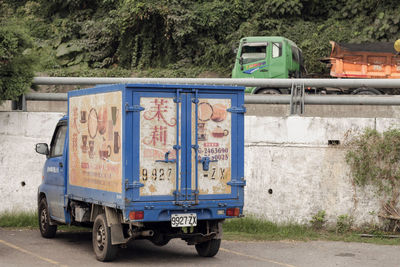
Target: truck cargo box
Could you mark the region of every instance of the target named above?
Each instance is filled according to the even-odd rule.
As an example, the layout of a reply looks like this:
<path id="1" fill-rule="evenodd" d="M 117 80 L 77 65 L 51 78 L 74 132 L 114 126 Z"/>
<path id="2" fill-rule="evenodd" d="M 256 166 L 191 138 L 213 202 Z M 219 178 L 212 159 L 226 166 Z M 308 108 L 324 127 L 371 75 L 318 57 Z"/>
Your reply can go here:
<path id="1" fill-rule="evenodd" d="M 226 218 L 226 211 L 221 207 L 243 207 L 243 188 L 245 184 L 243 170 L 244 128 L 244 99 L 243 88 L 236 87 L 168 85 L 125 85 L 121 84 L 68 92 L 68 123 L 69 137 L 67 198 L 71 200 L 80 200 L 123 210 L 124 220 L 129 220 L 129 214 L 136 210 L 144 211 L 143 221 L 170 221 L 172 211 L 195 208 L 198 220 L 213 218 Z"/>
<path id="2" fill-rule="evenodd" d="M 394 49 L 393 43 L 382 43 L 354 44 L 348 44 L 338 43 L 331 41 L 332 49 L 330 59 L 331 69 L 330 74 L 332 77 L 347 78 L 400 78 L 400 57 Z"/>

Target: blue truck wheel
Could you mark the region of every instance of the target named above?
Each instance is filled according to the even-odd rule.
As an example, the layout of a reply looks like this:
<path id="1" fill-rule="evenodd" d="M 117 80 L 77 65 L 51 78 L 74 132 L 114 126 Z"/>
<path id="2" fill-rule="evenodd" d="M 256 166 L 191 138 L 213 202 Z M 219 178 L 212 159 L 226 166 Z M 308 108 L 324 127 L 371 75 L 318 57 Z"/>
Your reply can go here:
<path id="1" fill-rule="evenodd" d="M 38 211 L 39 227 L 42 237 L 47 238 L 51 238 L 55 237 L 57 229 L 57 225 L 50 225 L 50 217 L 47 203 L 46 198 L 42 198 L 39 203 Z"/>
<path id="2" fill-rule="evenodd" d="M 200 243 L 195 245 L 195 247 L 199 256 L 206 257 L 211 257 L 215 256 L 218 252 L 220 247 L 221 241 L 221 239 L 212 239 L 205 242 Z"/>
<path id="3" fill-rule="evenodd" d="M 107 225 L 107 222 L 105 214 L 99 214 L 96 218 L 94 222 L 93 228 L 92 239 L 93 248 L 96 255 L 97 260 L 102 261 L 110 261 L 114 260 L 117 254 L 118 250 L 118 246 L 111 244 L 111 233 L 110 229 Z"/>

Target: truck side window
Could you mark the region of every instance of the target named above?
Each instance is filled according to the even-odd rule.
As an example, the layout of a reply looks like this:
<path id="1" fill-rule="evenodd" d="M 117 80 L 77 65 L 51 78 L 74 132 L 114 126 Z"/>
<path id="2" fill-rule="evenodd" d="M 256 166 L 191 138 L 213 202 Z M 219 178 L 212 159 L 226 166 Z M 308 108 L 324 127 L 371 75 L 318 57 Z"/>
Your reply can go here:
<path id="1" fill-rule="evenodd" d="M 242 60 L 243 58 L 243 64 L 247 64 L 258 61 L 267 59 L 266 58 L 266 51 L 267 45 L 266 43 L 264 44 L 259 44 L 261 45 L 255 44 L 246 44 L 242 46 L 241 55 Z"/>
<path id="2" fill-rule="evenodd" d="M 280 42 L 275 42 L 273 43 L 272 44 L 272 58 L 276 58 L 282 56 L 282 43 Z"/>
<path id="3" fill-rule="evenodd" d="M 54 138 L 53 138 L 50 150 L 50 157 L 54 157 L 61 156 L 63 153 L 64 146 L 66 134 L 67 126 L 65 125 L 61 125 L 63 126 L 59 126 L 56 133 Z"/>

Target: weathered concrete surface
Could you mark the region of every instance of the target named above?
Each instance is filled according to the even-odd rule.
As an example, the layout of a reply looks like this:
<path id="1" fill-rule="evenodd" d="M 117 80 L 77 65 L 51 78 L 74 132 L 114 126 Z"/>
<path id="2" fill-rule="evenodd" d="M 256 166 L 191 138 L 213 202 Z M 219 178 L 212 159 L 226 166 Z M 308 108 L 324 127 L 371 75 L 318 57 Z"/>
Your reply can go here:
<path id="1" fill-rule="evenodd" d="M 329 139 L 342 144 L 349 138 L 367 127 L 374 128 L 381 131 L 388 128 L 400 126 L 400 119 L 392 118 L 336 118 L 302 117 L 295 116 L 285 117 L 246 116 L 245 123 L 245 177 L 247 181 L 245 205 L 246 212 L 279 223 L 297 222 L 308 223 L 312 216 L 320 210 L 325 210 L 330 221 L 334 223 L 339 215 L 346 214 L 353 216 L 357 225 L 377 221 L 375 213 L 379 210 L 379 204 L 371 189 L 360 189 L 352 184 L 348 166 L 345 162 L 345 147 L 328 145 Z M 0 112 L 0 193 L 3 197 L 0 203 L 0 212 L 7 210 L 31 210 L 36 208 L 36 192 L 42 176 L 42 168 L 45 157 L 34 152 L 34 145 L 39 142 L 49 143 L 56 124 L 62 113 L 21 112 Z"/>
<path id="2" fill-rule="evenodd" d="M 376 215 L 379 209 L 379 201 L 377 201 L 371 188 L 362 189 L 353 185 L 348 166 L 345 161 L 346 150 L 343 145 L 335 146 L 328 145 L 329 140 L 338 141 L 343 144 L 353 136 L 359 133 L 365 128 L 374 128 L 380 131 L 394 127 L 399 127 L 400 119 L 368 118 L 329 118 L 307 117 L 265 117 L 247 116 L 245 134 L 245 176 L 247 181 L 245 209 L 249 213 L 279 223 L 295 222 L 300 223 L 308 223 L 313 215 L 320 210 L 326 210 L 328 222 L 334 223 L 338 216 L 345 214 L 353 216 L 356 224 L 373 223 L 378 222 Z"/>
<path id="3" fill-rule="evenodd" d="M 62 117 L 63 113 L 43 113 L 39 112 L 35 113 L 19 112 L 0 112 L 0 194 L 3 198 L 0 202 L 0 211 L 11 210 L 32 210 L 36 208 L 37 204 L 36 198 L 37 188 L 41 181 L 42 177 L 42 170 L 46 157 L 35 152 L 35 144 L 41 142 L 49 143 L 58 119 Z"/>

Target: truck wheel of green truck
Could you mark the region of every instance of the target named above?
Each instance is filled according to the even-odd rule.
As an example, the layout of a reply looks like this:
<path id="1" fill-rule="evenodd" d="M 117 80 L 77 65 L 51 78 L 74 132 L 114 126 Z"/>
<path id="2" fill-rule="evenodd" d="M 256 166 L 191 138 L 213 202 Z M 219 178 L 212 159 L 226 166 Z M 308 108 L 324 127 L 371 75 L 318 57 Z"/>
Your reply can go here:
<path id="1" fill-rule="evenodd" d="M 352 91 L 353 96 L 354 95 L 381 95 L 382 93 L 376 89 L 374 88 L 359 88 Z"/>
<path id="2" fill-rule="evenodd" d="M 92 239 L 93 248 L 96 255 L 97 260 L 102 261 L 110 261 L 114 260 L 117 254 L 118 250 L 118 245 L 111 245 L 111 233 L 110 229 L 107 225 L 107 222 L 105 214 L 99 214 L 96 218 L 94 222 L 93 228 Z"/>
<path id="3" fill-rule="evenodd" d="M 38 213 L 39 225 L 40 230 L 42 237 L 49 238 L 51 238 L 55 237 L 57 229 L 57 225 L 50 225 L 50 218 L 46 198 L 42 198 L 39 203 Z"/>
<path id="4" fill-rule="evenodd" d="M 256 94 L 281 94 L 278 90 L 274 89 L 270 89 L 264 88 L 265 89 L 261 89 L 256 92 Z"/>
<path id="5" fill-rule="evenodd" d="M 196 243 L 195 247 L 199 256 L 206 257 L 211 257 L 215 256 L 218 252 L 220 247 L 221 241 L 221 239 L 211 239 L 211 240 L 197 244 Z"/>

